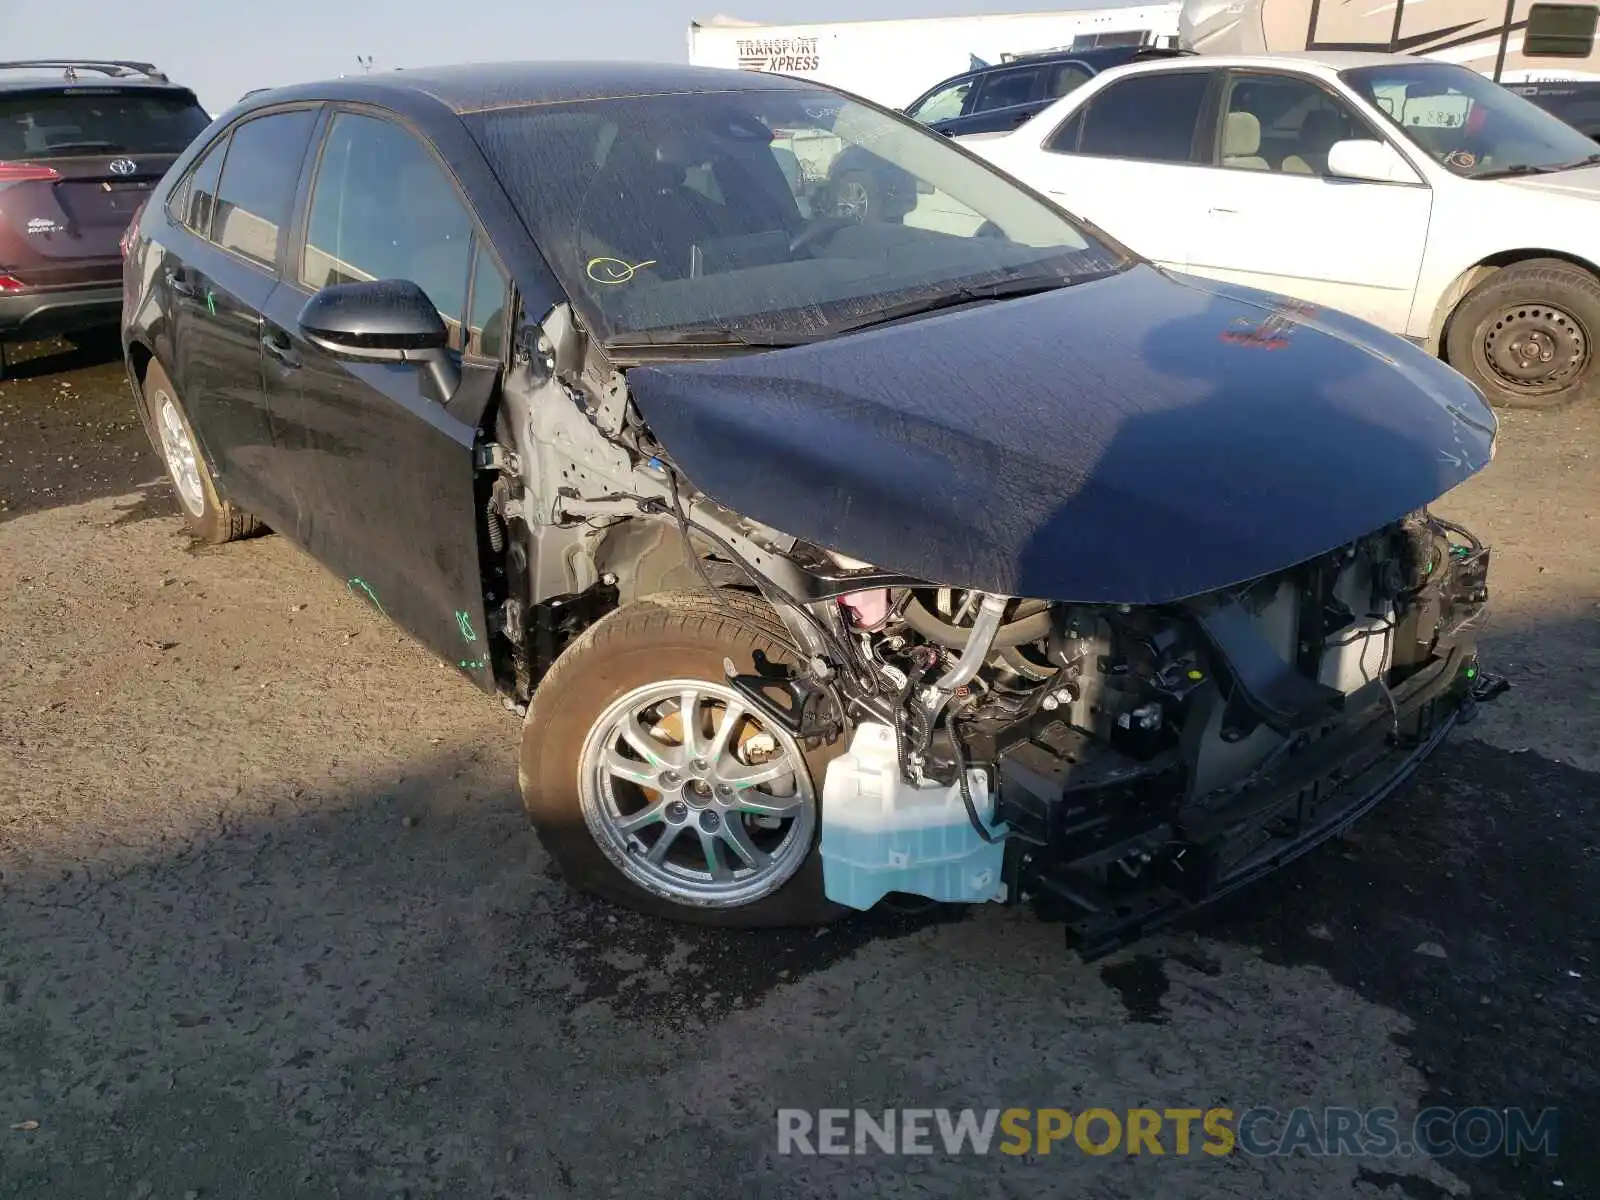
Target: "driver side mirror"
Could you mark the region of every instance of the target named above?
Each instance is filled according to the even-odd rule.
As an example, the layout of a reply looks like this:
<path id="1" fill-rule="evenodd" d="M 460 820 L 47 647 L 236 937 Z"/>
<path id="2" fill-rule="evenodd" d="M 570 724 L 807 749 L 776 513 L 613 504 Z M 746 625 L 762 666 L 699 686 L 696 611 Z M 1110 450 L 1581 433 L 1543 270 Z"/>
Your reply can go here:
<path id="1" fill-rule="evenodd" d="M 1329 175 L 1342 178 L 1375 182 L 1415 184 L 1423 182 L 1411 164 L 1388 142 L 1371 139 L 1350 139 L 1334 143 L 1327 154 L 1327 170 Z"/>
<path id="2" fill-rule="evenodd" d="M 301 309 L 298 320 L 301 331 L 312 344 L 342 359 L 367 362 L 416 363 L 425 367 L 439 391 L 441 400 L 449 400 L 461 382 L 459 370 L 447 352 L 449 332 L 442 317 L 422 288 L 409 280 L 383 280 L 328 285 L 312 296 Z"/>

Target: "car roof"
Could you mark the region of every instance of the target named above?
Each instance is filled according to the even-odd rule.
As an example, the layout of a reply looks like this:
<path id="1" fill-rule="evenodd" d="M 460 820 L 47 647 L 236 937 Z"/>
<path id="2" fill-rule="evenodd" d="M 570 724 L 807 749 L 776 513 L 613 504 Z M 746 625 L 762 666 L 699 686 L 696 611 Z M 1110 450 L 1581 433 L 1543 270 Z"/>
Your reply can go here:
<path id="1" fill-rule="evenodd" d="M 1114 69 L 1122 73 L 1202 67 L 1251 67 L 1263 69 L 1280 69 L 1291 68 L 1333 74 L 1350 69 L 1396 65 L 1449 67 L 1454 64 L 1407 55 L 1360 51 L 1310 50 L 1247 55 L 1213 54 L 1167 58 L 1153 58 L 1128 64 Z"/>
<path id="2" fill-rule="evenodd" d="M 1193 51 L 1157 46 L 1138 45 L 1134 46 L 1103 46 L 1083 48 L 1078 50 L 1056 49 L 1020 54 L 1010 60 L 971 68 L 944 78 L 924 91 L 918 100 L 964 81 L 975 81 L 995 73 L 1070 62 L 1079 62 L 1102 71 L 1140 61 L 1163 61 L 1173 58 L 1187 59 L 1195 56 Z"/>
<path id="3" fill-rule="evenodd" d="M 821 89 L 821 85 L 783 75 L 671 64 L 596 61 L 592 62 L 524 62 L 472 64 L 388 71 L 265 90 L 249 97 L 252 105 L 300 99 L 348 100 L 384 104 L 405 96 L 426 95 L 459 114 L 491 109 L 694 92 Z"/>
<path id="4" fill-rule="evenodd" d="M 1020 53 L 1010 60 L 974 69 L 966 73 L 975 74 L 1061 61 L 1086 61 L 1092 63 L 1102 59 L 1125 58 L 1134 59 L 1147 55 L 1151 60 L 1193 56 L 1193 51 L 1158 46 L 1140 45 L 1106 45 L 1076 49 L 1060 48 L 1036 52 Z"/>
<path id="5" fill-rule="evenodd" d="M 188 88 L 175 84 L 153 64 L 128 60 L 69 59 L 0 60 L 0 92 L 69 92 L 73 90 L 139 89 L 190 92 Z"/>

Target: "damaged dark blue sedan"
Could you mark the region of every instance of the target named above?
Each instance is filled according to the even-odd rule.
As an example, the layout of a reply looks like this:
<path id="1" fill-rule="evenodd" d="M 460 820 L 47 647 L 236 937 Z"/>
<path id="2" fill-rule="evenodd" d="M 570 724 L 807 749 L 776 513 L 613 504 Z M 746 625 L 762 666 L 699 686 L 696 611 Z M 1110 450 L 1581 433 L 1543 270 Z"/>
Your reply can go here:
<path id="1" fill-rule="evenodd" d="M 462 673 L 524 714 L 520 787 L 538 835 L 574 885 L 644 911 L 721 926 L 819 923 L 897 893 L 943 902 L 1031 902 L 1063 921 L 1093 955 L 1275 868 L 1340 830 L 1391 792 L 1496 683 L 1480 673 L 1469 629 L 1486 602 L 1487 548 L 1427 505 L 1489 463 L 1496 422 L 1471 384 L 1415 347 L 1354 319 L 1273 296 L 1166 273 L 915 122 L 828 89 L 786 78 L 675 67 L 563 64 L 406 71 L 256 93 L 219 119 L 171 169 L 126 238 L 124 345 L 137 404 L 197 537 L 221 543 L 268 527 L 292 539 Z M 865 214 L 833 182 L 867 171 L 882 202 Z"/>

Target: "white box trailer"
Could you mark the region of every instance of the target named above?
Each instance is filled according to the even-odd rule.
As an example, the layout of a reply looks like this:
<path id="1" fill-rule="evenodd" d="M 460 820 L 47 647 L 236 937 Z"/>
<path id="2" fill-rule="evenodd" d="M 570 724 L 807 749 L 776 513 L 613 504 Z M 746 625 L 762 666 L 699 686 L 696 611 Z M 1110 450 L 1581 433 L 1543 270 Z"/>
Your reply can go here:
<path id="1" fill-rule="evenodd" d="M 689 62 L 698 65 L 787 74 L 831 84 L 887 106 L 902 107 L 941 80 L 981 65 L 1001 62 L 1022 54 L 1095 44 L 1176 38 L 1180 1 L 1021 14 L 784 25 L 765 25 L 724 17 L 692 22 L 688 30 Z"/>

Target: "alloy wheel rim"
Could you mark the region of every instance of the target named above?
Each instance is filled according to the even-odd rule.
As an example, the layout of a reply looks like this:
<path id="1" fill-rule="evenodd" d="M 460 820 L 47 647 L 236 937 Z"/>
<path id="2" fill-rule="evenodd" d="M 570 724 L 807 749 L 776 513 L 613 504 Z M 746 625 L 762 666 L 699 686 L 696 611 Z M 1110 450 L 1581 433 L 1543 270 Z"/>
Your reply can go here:
<path id="1" fill-rule="evenodd" d="M 631 881 L 654 894 L 698 907 L 734 907 L 760 900 L 788 882 L 809 855 L 817 818 L 813 786 L 798 743 L 783 729 L 770 726 L 729 686 L 697 680 L 672 680 L 635 688 L 612 703 L 592 726 L 579 758 L 579 793 L 585 821 L 599 846 Z"/>
<path id="2" fill-rule="evenodd" d="M 157 395 L 158 426 L 165 460 L 176 490 L 183 505 L 196 518 L 204 516 L 204 492 L 196 450 L 171 397 L 160 391 Z"/>
<path id="3" fill-rule="evenodd" d="M 1482 347 L 1486 365 L 1507 388 L 1530 396 L 1561 391 L 1582 375 L 1590 356 L 1588 333 L 1571 313 L 1547 303 L 1529 303 L 1505 307 L 1486 327 Z"/>
<path id="4" fill-rule="evenodd" d="M 870 201 L 866 185 L 858 180 L 851 180 L 840 187 L 836 197 L 835 210 L 837 216 L 863 222 L 868 218 Z"/>

